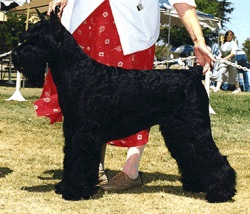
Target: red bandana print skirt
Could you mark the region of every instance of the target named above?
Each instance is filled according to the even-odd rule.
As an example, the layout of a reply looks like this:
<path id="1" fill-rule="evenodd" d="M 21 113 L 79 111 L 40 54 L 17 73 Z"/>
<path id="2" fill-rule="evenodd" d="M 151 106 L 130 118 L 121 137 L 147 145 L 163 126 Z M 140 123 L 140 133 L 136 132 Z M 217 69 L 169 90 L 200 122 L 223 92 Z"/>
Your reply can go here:
<path id="1" fill-rule="evenodd" d="M 127 55 L 123 55 L 123 53 L 121 45 L 110 7 L 109 1 L 105 1 L 77 28 L 73 34 L 73 36 L 86 54 L 101 63 L 110 66 L 121 67 L 127 69 L 138 69 L 143 70 L 152 69 L 154 54 L 154 46 L 142 51 Z M 45 116 L 49 118 L 51 124 L 62 121 L 62 114 L 58 102 L 56 87 L 53 82 L 50 71 L 48 72 L 40 99 L 35 101 L 34 105 L 38 116 Z M 124 147 L 131 147 L 143 145 L 148 142 L 149 130 L 143 130 L 138 133 L 120 140 L 116 140 L 109 142 L 109 144 Z"/>

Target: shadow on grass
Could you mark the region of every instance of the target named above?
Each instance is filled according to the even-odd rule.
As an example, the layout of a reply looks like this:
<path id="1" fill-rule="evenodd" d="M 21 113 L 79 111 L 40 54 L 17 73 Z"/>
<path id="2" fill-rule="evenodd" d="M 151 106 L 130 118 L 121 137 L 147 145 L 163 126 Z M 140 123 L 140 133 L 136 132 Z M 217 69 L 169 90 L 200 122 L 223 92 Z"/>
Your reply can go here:
<path id="1" fill-rule="evenodd" d="M 22 187 L 21 190 L 24 190 L 30 192 L 47 192 L 54 191 L 55 187 L 55 186 L 57 183 L 56 181 L 55 183 L 51 184 L 52 183 L 48 184 L 35 186 L 27 187 Z M 44 172 L 43 173 L 41 176 L 38 176 L 38 179 L 43 180 L 47 180 L 45 181 L 52 180 L 59 180 L 57 181 L 61 180 L 62 176 L 62 170 L 60 169 L 56 170 L 48 170 Z"/>
<path id="2" fill-rule="evenodd" d="M 63 177 L 62 176 L 63 171 L 60 169 L 56 170 L 48 170 L 42 173 L 44 174 L 42 176 L 38 176 L 39 179 L 44 180 L 59 180 Z"/>
<path id="3" fill-rule="evenodd" d="M 130 193 L 131 194 L 152 193 L 157 193 L 162 192 L 180 196 L 189 197 L 196 199 L 205 199 L 205 195 L 204 193 L 200 193 L 186 192 L 182 189 L 182 185 L 178 186 L 170 185 L 164 185 L 163 182 L 173 182 L 180 181 L 180 176 L 178 175 L 169 174 L 165 174 L 157 172 L 149 173 L 151 172 L 140 172 L 140 174 L 142 181 L 142 186 L 131 189 L 117 193 L 118 194 L 126 194 Z M 119 171 L 108 170 L 107 169 L 107 174 L 109 179 L 110 179 Z M 163 185 L 147 185 L 150 183 L 155 181 L 163 183 L 161 184 Z"/>
<path id="4" fill-rule="evenodd" d="M 162 181 L 175 182 L 179 180 L 180 180 L 180 176 L 176 175 L 168 174 L 164 174 L 157 172 L 150 173 L 146 172 L 141 172 L 140 174 L 143 182 L 142 186 L 131 189 L 117 193 L 115 194 L 134 194 L 149 193 L 153 193 L 162 192 L 180 196 L 190 197 L 198 199 L 204 199 L 205 195 L 202 193 L 196 193 L 184 192 L 182 188 L 182 186 L 166 185 L 162 184 L 163 185 L 152 185 L 148 186 L 147 183 L 148 184 L 155 181 Z M 30 192 L 47 192 L 54 191 L 55 186 L 57 183 L 56 181 L 55 183 L 28 187 L 22 187 L 22 191 L 23 190 Z M 38 179 L 50 181 L 55 180 L 60 180 L 62 176 L 62 171 L 63 170 L 60 169 L 56 170 L 49 170 L 44 172 L 43 175 L 37 177 L 40 178 Z M 98 199 L 98 198 L 102 197 L 105 192 L 100 189 L 99 189 L 96 195 L 95 195 L 90 198 L 94 199 Z M 118 171 L 112 170 L 107 170 L 107 174 L 110 180 Z M 113 193 L 108 193 L 111 194 Z"/>
<path id="5" fill-rule="evenodd" d="M 9 174 L 13 172 L 14 171 L 9 168 L 5 167 L 0 167 L 0 178 L 4 178 L 5 177 Z"/>
<path id="6" fill-rule="evenodd" d="M 42 185 L 27 187 L 22 187 L 21 190 L 24 190 L 30 192 L 35 192 L 39 193 L 50 192 L 54 190 L 55 188 L 55 184 L 45 184 L 47 185 Z"/>

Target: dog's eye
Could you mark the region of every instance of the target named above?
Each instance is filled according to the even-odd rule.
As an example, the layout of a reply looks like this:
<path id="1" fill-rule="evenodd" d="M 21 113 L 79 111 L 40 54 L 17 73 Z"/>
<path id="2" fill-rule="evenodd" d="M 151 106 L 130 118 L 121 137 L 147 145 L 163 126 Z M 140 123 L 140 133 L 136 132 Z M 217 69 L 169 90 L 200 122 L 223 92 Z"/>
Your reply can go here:
<path id="1" fill-rule="evenodd" d="M 26 42 L 26 39 L 22 39 L 22 37 L 19 41 L 21 44 Z"/>
<path id="2" fill-rule="evenodd" d="M 21 41 L 22 43 L 33 44 L 37 44 L 37 40 L 38 42 L 37 38 L 29 38 L 27 39 L 23 40 L 25 41 Z"/>

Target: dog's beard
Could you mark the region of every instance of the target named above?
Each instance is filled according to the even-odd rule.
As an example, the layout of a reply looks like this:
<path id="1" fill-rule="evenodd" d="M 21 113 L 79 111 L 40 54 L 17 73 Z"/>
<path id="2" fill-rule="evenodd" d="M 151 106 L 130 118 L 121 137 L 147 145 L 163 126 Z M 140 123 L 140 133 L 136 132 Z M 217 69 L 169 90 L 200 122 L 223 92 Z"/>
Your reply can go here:
<path id="1" fill-rule="evenodd" d="M 22 73 L 24 74 L 24 75 L 28 80 L 31 85 L 37 87 L 42 87 L 44 83 L 44 77 L 45 79 L 44 72 L 40 71 L 42 72 L 33 73 L 32 74 L 33 70 L 31 72 L 31 70 L 29 71 L 24 69 Z"/>
<path id="2" fill-rule="evenodd" d="M 27 65 L 23 64 L 19 61 L 14 61 L 17 59 L 13 59 L 13 64 L 14 64 L 16 69 L 22 73 L 27 79 L 32 86 L 41 87 L 43 86 L 44 82 L 44 75 L 46 67 L 46 64 L 42 65 L 43 66 L 38 66 L 30 67 L 30 63 L 26 61 Z"/>
<path id="3" fill-rule="evenodd" d="M 44 82 L 46 66 L 46 64 L 42 65 L 39 65 L 39 67 L 36 63 L 36 66 L 32 66 L 32 67 L 29 65 L 26 66 L 26 65 L 21 66 L 20 71 L 27 79 L 32 86 L 41 87 L 43 86 Z"/>

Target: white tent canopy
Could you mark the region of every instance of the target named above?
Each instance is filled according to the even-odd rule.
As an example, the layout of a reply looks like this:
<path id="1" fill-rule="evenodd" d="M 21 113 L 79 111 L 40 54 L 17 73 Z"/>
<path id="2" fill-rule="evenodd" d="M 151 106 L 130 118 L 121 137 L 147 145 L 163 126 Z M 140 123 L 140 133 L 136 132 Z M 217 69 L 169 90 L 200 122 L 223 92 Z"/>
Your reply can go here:
<path id="1" fill-rule="evenodd" d="M 208 28 L 212 30 L 213 31 L 221 28 L 221 23 L 220 25 L 221 20 L 218 18 L 210 16 L 212 15 L 205 14 L 199 11 L 197 11 L 198 18 L 201 26 L 203 28 Z M 177 14 L 176 10 L 172 9 L 170 10 L 162 9 L 161 7 L 161 23 L 162 25 L 166 24 L 172 27 L 176 25 L 180 25 L 181 26 L 183 25 L 180 19 L 178 14 Z"/>
<path id="2" fill-rule="evenodd" d="M 176 26 L 176 25 L 183 26 L 183 24 L 176 10 L 170 4 L 168 0 L 159 0 L 159 4 L 161 11 L 161 17 L 160 21 L 162 25 L 166 25 L 167 26 L 169 31 L 168 38 L 168 45 L 170 45 L 170 33 L 171 27 Z M 200 11 L 196 10 L 198 19 L 199 19 L 199 22 L 202 28 L 208 28 L 213 31 L 217 29 L 221 29 L 221 19 L 220 19 L 217 17 L 215 17 L 211 14 L 207 14 Z"/>
<path id="3" fill-rule="evenodd" d="M 159 0 L 159 4 L 161 11 L 161 20 L 160 18 L 161 25 L 166 25 L 168 28 L 168 45 L 170 45 L 170 38 L 171 28 L 176 25 L 183 26 L 183 24 L 176 10 L 170 4 L 168 0 Z M 213 16 L 212 14 L 207 14 L 196 10 L 198 19 L 199 19 L 199 22 L 202 28 L 208 28 L 212 30 L 213 31 L 221 28 L 221 19 L 218 18 Z"/>
<path id="4" fill-rule="evenodd" d="M 39 10 L 41 13 L 46 12 L 48 8 L 49 2 L 51 2 L 51 0 L 0 0 L 1 2 L 7 6 L 12 6 L 9 4 L 14 3 L 15 3 L 19 5 L 18 7 L 17 5 L 10 9 L 10 11 L 15 12 L 22 13 L 26 13 L 28 8 L 30 14 L 35 14 L 37 13 L 35 9 L 35 8 Z"/>
<path id="5" fill-rule="evenodd" d="M 30 0 L 0 0 L 0 2 L 4 3 L 7 7 L 8 6 L 12 3 L 17 3 L 19 5 L 23 5 L 25 3 L 30 3 Z"/>
<path id="6" fill-rule="evenodd" d="M 179 16 L 174 8 L 170 6 L 168 0 L 160 0 L 160 3 L 159 3 L 161 10 L 161 24 L 163 25 L 165 24 L 169 26 L 170 28 L 176 25 L 178 25 L 183 26 L 183 25 L 179 17 Z M 201 26 L 204 28 L 208 28 L 212 30 L 213 31 L 221 28 L 221 21 L 219 18 L 215 17 L 211 14 L 207 14 L 200 11 L 197 11 L 197 15 Z"/>

